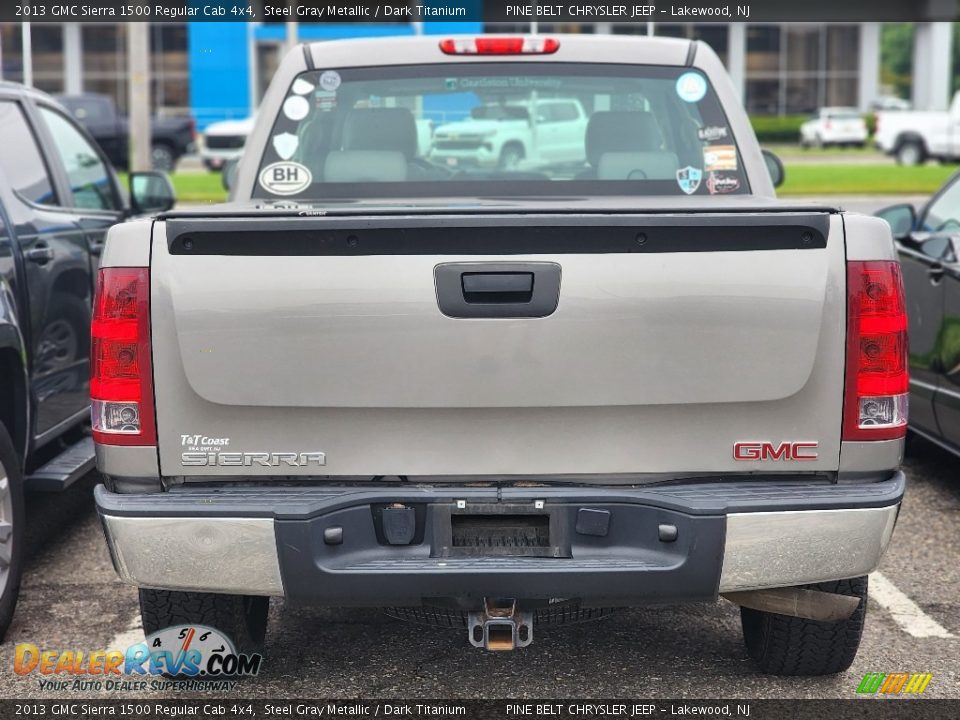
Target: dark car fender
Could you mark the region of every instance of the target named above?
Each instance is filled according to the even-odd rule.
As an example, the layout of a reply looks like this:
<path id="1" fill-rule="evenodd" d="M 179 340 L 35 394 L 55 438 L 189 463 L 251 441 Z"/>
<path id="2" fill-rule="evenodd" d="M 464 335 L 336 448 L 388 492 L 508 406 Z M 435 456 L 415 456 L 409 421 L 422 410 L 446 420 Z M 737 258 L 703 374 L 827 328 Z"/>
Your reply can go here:
<path id="1" fill-rule="evenodd" d="M 26 349 L 16 313 L 12 290 L 4 279 L 0 277 L 0 379 L 0 420 L 8 431 L 22 459 L 26 457 L 30 423 L 30 406 L 28 400 L 27 358 Z"/>

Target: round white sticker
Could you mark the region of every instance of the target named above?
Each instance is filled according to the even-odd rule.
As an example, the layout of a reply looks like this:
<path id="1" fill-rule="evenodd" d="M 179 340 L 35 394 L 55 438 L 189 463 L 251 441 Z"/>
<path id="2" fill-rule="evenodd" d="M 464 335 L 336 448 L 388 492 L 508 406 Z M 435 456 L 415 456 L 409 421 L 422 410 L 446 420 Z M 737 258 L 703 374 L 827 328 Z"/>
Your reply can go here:
<path id="1" fill-rule="evenodd" d="M 338 89 L 341 84 L 341 78 L 338 72 L 329 69 L 321 74 L 319 81 L 321 88 L 328 91 L 334 91 Z"/>
<path id="2" fill-rule="evenodd" d="M 294 195 L 306 189 L 312 183 L 312 175 L 309 169 L 303 165 L 295 162 L 276 162 L 265 167 L 259 174 L 259 184 L 268 191 L 277 195 Z"/>
<path id="3" fill-rule="evenodd" d="M 311 83 L 301 78 L 297 78 L 294 82 L 291 89 L 296 95 L 305 95 L 313 90 L 315 86 Z"/>
<path id="4" fill-rule="evenodd" d="M 283 111 L 286 117 L 294 121 L 299 121 L 306 117 L 309 111 L 309 103 L 305 98 L 295 95 L 287 98 L 284 102 L 283 107 Z"/>
<path id="5" fill-rule="evenodd" d="M 699 102 L 705 95 L 707 91 L 707 86 L 705 78 L 700 74 L 696 72 L 686 72 L 677 79 L 676 86 L 676 91 L 679 97 L 686 102 L 691 103 Z"/>

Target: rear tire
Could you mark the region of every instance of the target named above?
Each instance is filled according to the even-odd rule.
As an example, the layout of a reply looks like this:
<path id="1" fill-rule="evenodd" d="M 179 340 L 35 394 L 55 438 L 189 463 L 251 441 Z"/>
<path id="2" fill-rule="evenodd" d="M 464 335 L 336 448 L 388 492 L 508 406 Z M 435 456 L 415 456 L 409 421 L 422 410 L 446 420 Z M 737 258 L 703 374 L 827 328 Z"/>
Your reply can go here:
<path id="1" fill-rule="evenodd" d="M 802 586 L 809 589 L 860 597 L 860 603 L 852 616 L 846 620 L 835 622 L 823 622 L 787 616 L 741 607 L 741 618 L 744 638 L 748 654 L 757 664 L 762 672 L 775 675 L 825 675 L 841 672 L 849 668 L 855 657 L 862 637 L 866 608 L 868 580 L 866 576 L 850 579 Z"/>
<path id="2" fill-rule="evenodd" d="M 926 160 L 926 152 L 921 142 L 913 140 L 909 140 L 900 144 L 896 151 L 896 160 L 899 165 L 909 166 L 920 165 Z"/>
<path id="3" fill-rule="evenodd" d="M 145 634 L 149 635 L 171 626 L 196 624 L 212 627 L 231 639 L 238 653 L 256 653 L 262 650 L 266 632 L 269 601 L 268 597 L 141 589 L 139 593 L 141 612 Z"/>
<path id="4" fill-rule="evenodd" d="M 151 162 L 153 170 L 172 173 L 176 167 L 177 158 L 173 148 L 165 143 L 155 143 L 151 149 Z"/>
<path id="5" fill-rule="evenodd" d="M 0 642 L 2 642 L 13 617 L 19 593 L 22 574 L 22 555 L 25 512 L 22 475 L 20 471 L 20 461 L 6 428 L 0 422 Z"/>

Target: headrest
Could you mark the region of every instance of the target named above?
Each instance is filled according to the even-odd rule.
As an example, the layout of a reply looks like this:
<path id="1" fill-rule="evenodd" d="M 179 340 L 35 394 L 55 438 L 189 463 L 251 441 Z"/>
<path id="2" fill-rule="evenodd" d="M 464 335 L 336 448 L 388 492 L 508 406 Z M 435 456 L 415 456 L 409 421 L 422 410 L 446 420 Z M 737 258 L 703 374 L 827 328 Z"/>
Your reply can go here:
<path id="1" fill-rule="evenodd" d="M 587 160 L 592 167 L 597 168 L 602 153 L 611 152 L 629 152 L 658 151 L 662 149 L 663 137 L 658 124 L 652 113 L 644 111 L 599 111 L 591 115 L 586 129 L 585 146 Z"/>
<path id="2" fill-rule="evenodd" d="M 678 158 L 674 153 L 665 151 L 651 151 L 647 152 L 606 152 L 601 155 L 598 161 L 596 179 L 605 180 L 675 180 L 678 167 Z"/>
<path id="3" fill-rule="evenodd" d="M 399 182 L 407 179 L 407 160 L 401 152 L 395 151 L 348 150 L 328 152 L 324 165 L 324 182 Z"/>
<path id="4" fill-rule="evenodd" d="M 343 132 L 342 150 L 389 151 L 401 152 L 408 161 L 416 156 L 418 136 L 415 119 L 411 111 L 405 108 L 372 108 L 368 109 L 352 109 L 346 117 Z"/>

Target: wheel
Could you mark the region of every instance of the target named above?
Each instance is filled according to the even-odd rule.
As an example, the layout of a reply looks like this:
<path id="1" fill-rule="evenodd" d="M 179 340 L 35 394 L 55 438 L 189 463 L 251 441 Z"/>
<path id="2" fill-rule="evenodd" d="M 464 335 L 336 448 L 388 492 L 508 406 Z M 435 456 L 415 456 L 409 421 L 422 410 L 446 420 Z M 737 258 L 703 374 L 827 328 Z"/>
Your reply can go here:
<path id="1" fill-rule="evenodd" d="M 921 164 L 925 159 L 925 151 L 923 145 L 917 141 L 905 141 L 896 149 L 896 160 L 898 164 L 911 166 Z"/>
<path id="2" fill-rule="evenodd" d="M 747 652 L 763 672 L 776 675 L 823 675 L 841 672 L 850 667 L 856 655 L 862 635 L 866 610 L 868 579 L 863 577 L 802 586 L 809 589 L 860 597 L 860 603 L 851 618 L 836 622 L 823 622 L 787 616 L 741 607 L 741 621 Z"/>
<path id="3" fill-rule="evenodd" d="M 154 170 L 166 172 L 173 172 L 176 164 L 176 158 L 173 150 L 170 146 L 163 143 L 155 143 L 151 149 L 151 163 Z"/>
<path id="4" fill-rule="evenodd" d="M 139 595 L 144 630 L 146 635 L 177 625 L 197 624 L 214 628 L 231 639 L 238 653 L 256 653 L 262 649 L 266 631 L 269 601 L 267 597 L 141 589 Z"/>
<path id="5" fill-rule="evenodd" d="M 523 150 L 521 146 L 514 144 L 508 144 L 502 149 L 498 163 L 498 170 L 505 171 L 511 171 L 516 170 L 524 156 Z"/>
<path id="6" fill-rule="evenodd" d="M 40 336 L 35 360 L 38 373 L 48 373 L 65 369 L 73 365 L 76 361 L 89 355 L 89 335 L 90 311 L 87 302 L 82 298 L 66 292 L 55 292 L 51 298 L 47 311 L 48 320 Z"/>
<path id="7" fill-rule="evenodd" d="M 822 149 L 825 147 L 825 143 L 822 137 L 819 134 L 814 137 L 813 146 L 817 149 Z"/>
<path id="8" fill-rule="evenodd" d="M 22 572 L 22 557 L 24 522 L 24 507 L 23 484 L 19 459 L 9 435 L 4 426 L 0 423 L 0 641 L 1 643 L 12 620 L 19 592 Z"/>

